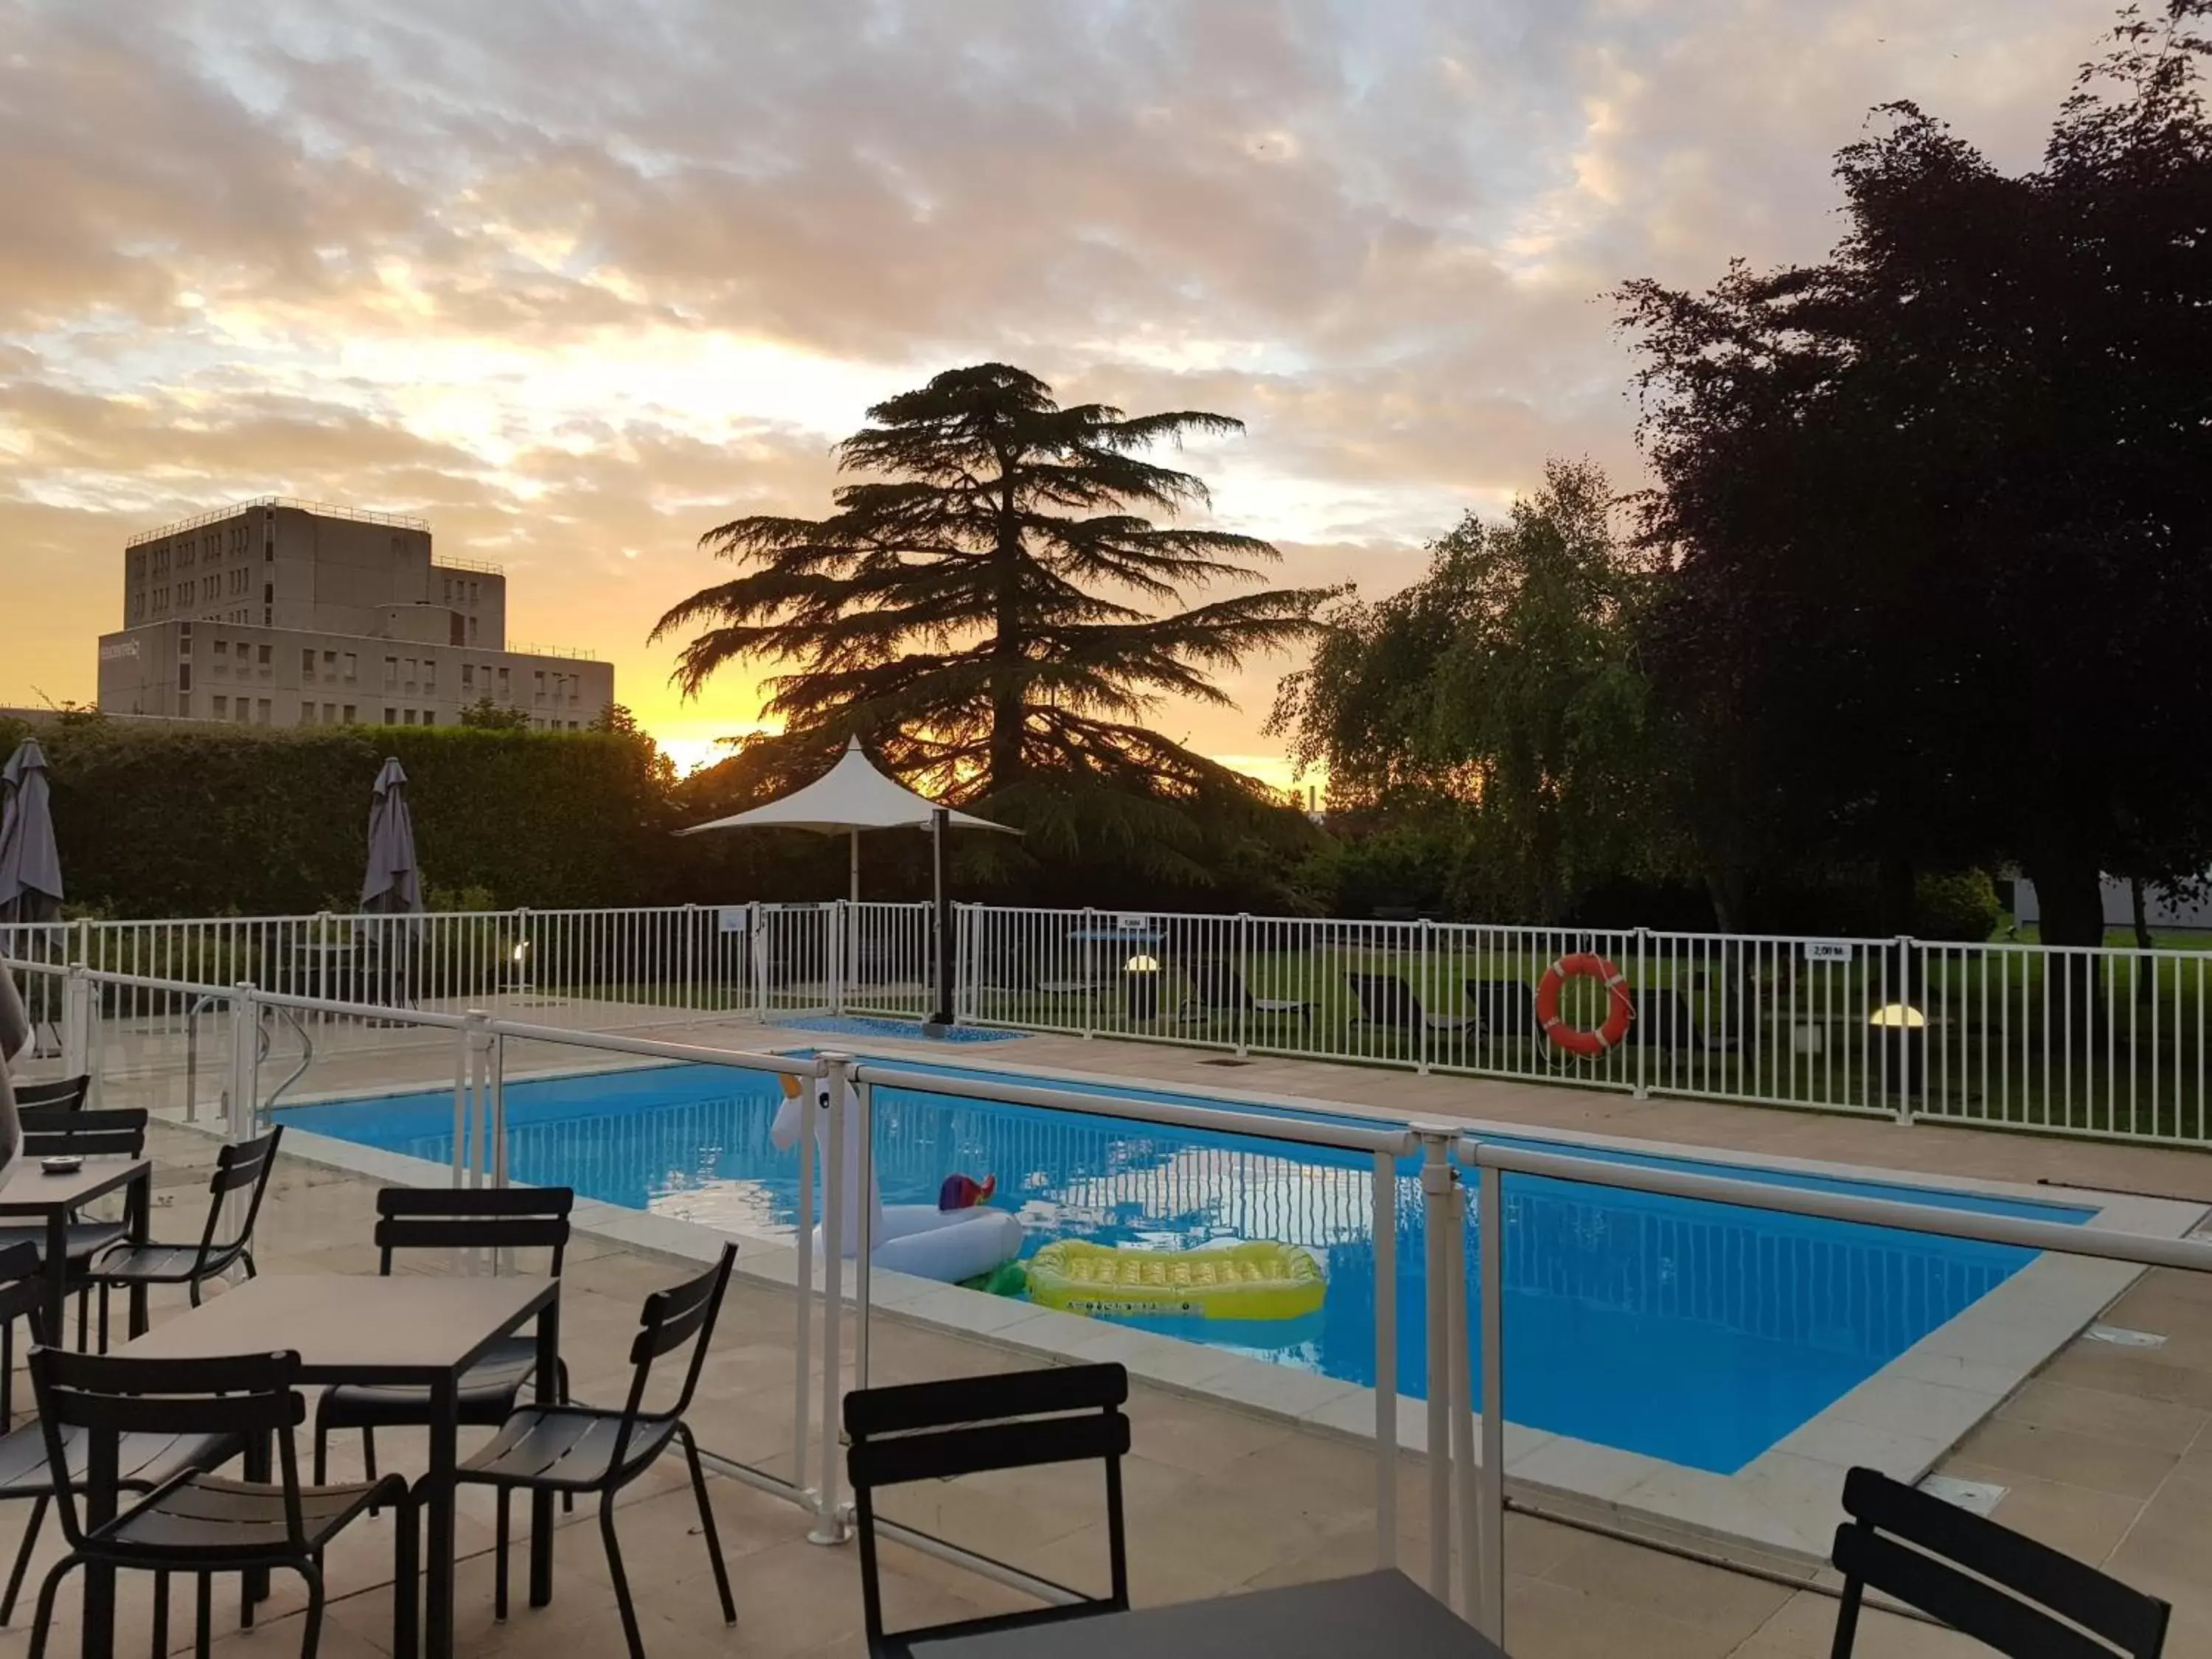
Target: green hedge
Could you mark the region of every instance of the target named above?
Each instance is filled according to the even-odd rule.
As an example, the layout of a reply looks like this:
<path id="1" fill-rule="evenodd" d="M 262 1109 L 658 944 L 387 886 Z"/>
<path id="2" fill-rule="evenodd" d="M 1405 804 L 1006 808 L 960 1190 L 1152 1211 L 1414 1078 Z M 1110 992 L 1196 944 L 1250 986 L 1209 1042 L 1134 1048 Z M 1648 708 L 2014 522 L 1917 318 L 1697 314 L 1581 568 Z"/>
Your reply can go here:
<path id="1" fill-rule="evenodd" d="M 385 757 L 398 756 L 408 771 L 419 856 L 433 890 L 496 906 L 611 906 L 665 902 L 681 880 L 667 775 L 648 741 L 619 732 L 523 732 L 410 727 L 292 730 L 150 726 L 73 715 L 37 727 L 50 764 L 56 825 L 72 914 L 93 909 L 118 916 L 301 913 L 355 907 L 362 878 L 372 785 Z M 21 723 L 0 720 L 0 756 L 26 733 Z"/>

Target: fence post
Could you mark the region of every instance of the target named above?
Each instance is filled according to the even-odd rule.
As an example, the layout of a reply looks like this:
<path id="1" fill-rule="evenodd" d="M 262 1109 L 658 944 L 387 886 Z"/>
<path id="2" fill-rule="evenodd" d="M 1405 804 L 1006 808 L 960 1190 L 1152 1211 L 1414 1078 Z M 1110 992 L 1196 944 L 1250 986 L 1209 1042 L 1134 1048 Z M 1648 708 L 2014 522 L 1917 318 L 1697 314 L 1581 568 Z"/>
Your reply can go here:
<path id="1" fill-rule="evenodd" d="M 682 1006 L 690 1008 L 701 1006 L 697 993 L 696 957 L 699 907 L 694 902 L 687 902 L 683 908 L 681 923 L 683 939 L 681 954 Z"/>
<path id="2" fill-rule="evenodd" d="M 1905 1010 L 1893 1016 L 1899 1024 L 1883 1028 L 1883 1042 L 1893 1053 L 1898 1096 L 1895 1120 L 1899 1126 L 1910 1127 L 1915 1119 L 1911 1099 L 1917 1058 L 1919 1070 L 1924 1074 L 1928 1040 L 1924 1025 L 1916 1041 L 1909 1022 L 1915 1007 L 1911 961 L 1912 939 L 1907 935 L 1897 936 L 1898 981 L 1887 1005 Z"/>
<path id="3" fill-rule="evenodd" d="M 1638 999 L 1632 1019 L 1631 1037 L 1635 1038 L 1634 1073 L 1632 1097 L 1637 1100 L 1648 1100 L 1649 1095 L 1644 1060 L 1651 1043 L 1641 1039 L 1644 1034 L 1635 1032 L 1632 1028 L 1634 1018 L 1640 1016 L 1649 994 L 1648 954 L 1649 928 L 1639 927 L 1635 929 L 1635 969 L 1633 977 L 1633 995 Z"/>
<path id="4" fill-rule="evenodd" d="M 1451 1367 L 1449 1336 L 1450 1326 L 1449 1296 L 1450 1250 L 1459 1243 L 1451 1229 L 1454 1176 L 1448 1161 L 1450 1132 L 1439 1127 L 1416 1128 L 1421 1142 L 1421 1172 L 1425 1242 L 1427 1459 L 1429 1481 L 1430 1591 L 1449 1604 L 1452 1580 Z"/>
<path id="5" fill-rule="evenodd" d="M 1415 966 L 1415 1005 L 1424 1010 L 1418 1026 L 1418 1073 L 1425 1074 L 1430 1069 L 1430 1023 L 1426 1016 L 1427 999 L 1433 996 L 1429 973 L 1432 924 L 1429 918 L 1422 917 L 1418 921 L 1419 945 Z"/>
<path id="6" fill-rule="evenodd" d="M 73 1078 L 90 1072 L 90 1024 L 89 1005 L 92 985 L 82 960 L 70 964 L 63 987 L 60 1039 L 64 1076 Z"/>
<path id="7" fill-rule="evenodd" d="M 473 1008 L 465 1011 L 464 1025 L 456 1032 L 454 1062 L 453 1105 L 450 1162 L 450 1185 L 457 1188 L 465 1185 L 465 1156 L 477 1106 L 477 1086 L 479 1072 L 478 1058 L 489 1042 L 484 1028 L 489 1018 L 484 1010 Z"/>
<path id="8" fill-rule="evenodd" d="M 1468 1279 L 1465 1246 L 1467 1188 L 1455 1173 L 1455 1182 L 1444 1201 L 1449 1228 L 1447 1260 L 1452 1461 L 1459 1547 L 1455 1603 L 1466 1622 L 1478 1624 L 1481 1616 L 1480 1556 L 1478 1548 L 1478 1478 L 1474 1441 L 1474 1431 L 1468 1346 Z"/>
<path id="9" fill-rule="evenodd" d="M 1480 1558 L 1480 1629 L 1490 1640 L 1502 1647 L 1505 1640 L 1504 1473 L 1504 1220 L 1501 1170 L 1484 1166 L 1478 1174 L 1478 1237 L 1483 1401 L 1480 1520 L 1476 1534 Z"/>
<path id="10" fill-rule="evenodd" d="M 849 1130 L 846 1105 L 853 1057 L 841 1054 L 823 1054 L 828 1117 L 827 1156 L 823 1177 L 824 1196 L 822 1230 L 824 1320 L 821 1403 L 822 1414 L 819 1510 L 809 1540 L 823 1546 L 843 1543 L 848 1534 L 838 1512 L 838 1458 L 841 1440 L 840 1386 L 842 1379 L 842 1274 L 845 1189 L 844 1166 L 846 1137 Z M 863 1190 L 858 1201 L 866 1203 L 869 1195 Z"/>
<path id="11" fill-rule="evenodd" d="M 1237 971 L 1239 978 L 1249 988 L 1253 973 L 1250 942 L 1251 917 L 1248 911 L 1237 916 L 1238 937 L 1237 957 Z M 1248 1013 L 1245 998 L 1238 997 L 1235 1012 L 1236 1053 L 1240 1057 L 1249 1054 Z"/>
<path id="12" fill-rule="evenodd" d="M 1376 1568 L 1384 1571 L 1396 1565 L 1397 1462 L 1399 1453 L 1397 1372 L 1398 1358 L 1396 1160 L 1390 1152 L 1374 1153 L 1370 1228 L 1375 1278 L 1376 1336 L 1375 1355 Z"/>
<path id="13" fill-rule="evenodd" d="M 829 901 L 829 908 L 824 917 L 822 945 L 827 1007 L 830 1013 L 842 1017 L 846 1012 L 846 982 L 848 972 L 846 962 L 847 929 L 854 921 L 847 900 Z"/>

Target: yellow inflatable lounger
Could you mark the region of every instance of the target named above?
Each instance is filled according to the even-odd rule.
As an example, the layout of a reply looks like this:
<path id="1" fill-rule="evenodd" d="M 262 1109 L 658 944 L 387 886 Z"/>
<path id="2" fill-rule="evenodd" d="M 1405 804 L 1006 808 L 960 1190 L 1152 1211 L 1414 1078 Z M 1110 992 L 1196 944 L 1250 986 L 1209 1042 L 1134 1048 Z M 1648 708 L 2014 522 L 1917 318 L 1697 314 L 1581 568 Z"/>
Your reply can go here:
<path id="1" fill-rule="evenodd" d="M 1251 1241 L 1183 1250 L 1107 1246 L 1074 1239 L 1049 1242 L 1026 1263 L 1030 1300 L 1046 1307 L 1099 1317 L 1192 1316 L 1242 1320 L 1287 1320 L 1310 1314 L 1322 1307 L 1328 1285 L 1319 1262 L 1307 1249 L 1270 1241 Z"/>

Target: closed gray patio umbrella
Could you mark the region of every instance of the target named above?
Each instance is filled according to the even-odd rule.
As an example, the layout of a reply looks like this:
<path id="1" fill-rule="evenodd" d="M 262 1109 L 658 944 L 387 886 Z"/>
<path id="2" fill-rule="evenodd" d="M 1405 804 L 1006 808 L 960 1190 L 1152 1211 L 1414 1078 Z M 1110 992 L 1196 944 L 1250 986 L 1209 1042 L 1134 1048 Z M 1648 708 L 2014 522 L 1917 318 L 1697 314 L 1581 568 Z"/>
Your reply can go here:
<path id="1" fill-rule="evenodd" d="M 406 775 L 398 759 L 386 759 L 374 783 L 368 833 L 368 863 L 361 900 L 363 912 L 390 915 L 421 913 L 422 903 L 411 819 L 405 797 Z"/>
<path id="2" fill-rule="evenodd" d="M 374 782 L 368 830 L 368 860 L 361 901 L 362 911 L 373 917 L 413 917 L 424 908 L 411 818 L 406 799 L 406 774 L 397 757 L 388 757 Z M 408 1000 L 405 970 L 406 946 L 411 943 L 419 925 L 411 921 L 372 922 L 371 940 L 379 963 L 375 981 L 391 1004 L 404 1006 Z"/>
<path id="3" fill-rule="evenodd" d="M 58 916 L 64 892 L 58 852 L 54 833 L 46 757 L 36 738 L 25 738 L 0 770 L 0 923 L 30 923 L 52 921 Z"/>

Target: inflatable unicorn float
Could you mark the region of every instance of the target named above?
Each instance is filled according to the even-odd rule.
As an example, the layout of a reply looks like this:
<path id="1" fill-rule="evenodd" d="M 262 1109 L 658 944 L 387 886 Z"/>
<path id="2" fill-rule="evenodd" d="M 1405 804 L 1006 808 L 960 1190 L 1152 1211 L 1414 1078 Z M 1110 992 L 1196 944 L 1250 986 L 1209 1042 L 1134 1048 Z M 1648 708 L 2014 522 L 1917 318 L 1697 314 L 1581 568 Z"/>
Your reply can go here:
<path id="1" fill-rule="evenodd" d="M 1024 1243 L 1022 1224 L 1012 1214 L 983 1206 L 995 1190 L 995 1176 L 979 1183 L 959 1173 L 946 1176 L 937 1205 L 884 1205 L 872 1174 L 864 1201 L 860 1187 L 861 1143 L 855 1094 L 848 1086 L 845 1092 L 840 1252 L 846 1259 L 856 1258 L 860 1253 L 865 1201 L 871 1267 L 953 1284 L 989 1276 L 1018 1257 Z M 810 1116 L 813 1119 L 825 1218 L 830 1172 L 830 1096 L 820 1080 L 783 1079 L 784 1099 L 771 1126 L 771 1140 L 780 1152 L 797 1147 Z M 822 1225 L 814 1233 L 816 1248 L 823 1249 Z M 815 1103 L 811 1109 L 805 1100 L 810 1083 Z"/>

